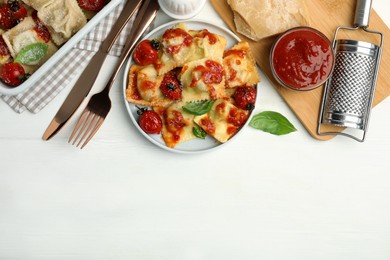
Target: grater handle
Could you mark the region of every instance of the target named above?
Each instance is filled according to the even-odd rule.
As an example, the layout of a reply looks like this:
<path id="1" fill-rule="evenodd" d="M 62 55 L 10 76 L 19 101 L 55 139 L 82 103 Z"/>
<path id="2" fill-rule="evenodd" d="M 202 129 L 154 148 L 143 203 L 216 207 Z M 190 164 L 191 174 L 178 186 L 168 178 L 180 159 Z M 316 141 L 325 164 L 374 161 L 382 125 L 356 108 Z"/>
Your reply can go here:
<path id="1" fill-rule="evenodd" d="M 355 11 L 354 26 L 358 27 L 362 27 L 365 28 L 369 26 L 369 21 L 371 10 L 372 4 L 372 0 L 357 0 L 356 8 Z"/>

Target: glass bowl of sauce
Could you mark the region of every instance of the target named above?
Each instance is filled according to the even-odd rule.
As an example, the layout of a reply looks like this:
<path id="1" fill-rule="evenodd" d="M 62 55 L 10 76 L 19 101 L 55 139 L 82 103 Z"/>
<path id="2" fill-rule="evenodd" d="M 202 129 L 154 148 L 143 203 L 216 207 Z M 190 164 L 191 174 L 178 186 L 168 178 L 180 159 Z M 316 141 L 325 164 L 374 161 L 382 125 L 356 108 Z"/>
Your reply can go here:
<path id="1" fill-rule="evenodd" d="M 329 77 L 333 71 L 335 58 L 331 42 L 326 36 L 316 29 L 309 27 L 295 27 L 281 34 L 273 44 L 270 55 L 270 62 L 273 75 L 280 84 L 290 89 L 297 90 L 312 90 L 322 85 Z"/>

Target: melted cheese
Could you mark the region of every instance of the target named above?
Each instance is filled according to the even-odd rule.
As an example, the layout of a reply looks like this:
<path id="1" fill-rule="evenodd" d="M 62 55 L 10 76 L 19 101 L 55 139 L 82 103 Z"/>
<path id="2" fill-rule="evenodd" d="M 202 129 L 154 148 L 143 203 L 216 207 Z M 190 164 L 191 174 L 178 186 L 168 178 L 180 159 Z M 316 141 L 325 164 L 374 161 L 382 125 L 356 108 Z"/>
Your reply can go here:
<path id="1" fill-rule="evenodd" d="M 162 136 L 167 146 L 172 148 L 179 144 L 192 139 L 196 138 L 193 133 L 194 121 L 193 122 L 194 116 L 182 110 L 183 104 L 182 102 L 178 102 L 173 104 L 166 108 L 153 108 L 161 117 L 163 122 Z"/>
<path id="2" fill-rule="evenodd" d="M 250 47 L 248 43 L 244 41 L 242 41 L 229 50 L 225 51 L 223 62 L 227 87 L 230 88 L 238 87 L 248 85 L 246 86 L 251 86 L 258 83 L 260 81 L 260 77 L 257 71 L 255 61 L 250 50 Z"/>
<path id="3" fill-rule="evenodd" d="M 222 61 L 208 59 L 197 60 L 192 62 L 187 63 L 182 69 L 180 76 L 180 80 L 183 87 L 182 94 L 182 101 L 196 101 L 208 99 L 215 99 L 223 97 L 225 93 L 223 71 Z"/>
<path id="4" fill-rule="evenodd" d="M 210 111 L 203 115 L 194 117 L 194 122 L 206 131 L 210 135 L 222 143 L 226 142 L 228 140 L 244 125 L 248 118 L 249 112 L 238 108 L 229 102 L 225 100 L 220 99 L 215 101 Z"/>

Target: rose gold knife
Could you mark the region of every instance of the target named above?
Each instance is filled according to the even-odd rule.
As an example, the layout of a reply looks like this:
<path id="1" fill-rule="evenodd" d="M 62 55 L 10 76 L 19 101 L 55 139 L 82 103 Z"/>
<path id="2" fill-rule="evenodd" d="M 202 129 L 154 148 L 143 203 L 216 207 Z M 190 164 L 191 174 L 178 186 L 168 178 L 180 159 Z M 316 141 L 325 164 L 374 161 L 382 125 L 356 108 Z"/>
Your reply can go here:
<path id="1" fill-rule="evenodd" d="M 99 73 L 100 69 L 113 45 L 125 26 L 140 6 L 143 0 L 128 0 L 121 13 L 107 37 L 102 43 L 97 53 L 93 57 L 78 79 L 62 105 L 47 128 L 42 137 L 43 140 L 48 140 L 56 134 L 61 129 L 74 113 L 88 94 L 93 86 Z"/>

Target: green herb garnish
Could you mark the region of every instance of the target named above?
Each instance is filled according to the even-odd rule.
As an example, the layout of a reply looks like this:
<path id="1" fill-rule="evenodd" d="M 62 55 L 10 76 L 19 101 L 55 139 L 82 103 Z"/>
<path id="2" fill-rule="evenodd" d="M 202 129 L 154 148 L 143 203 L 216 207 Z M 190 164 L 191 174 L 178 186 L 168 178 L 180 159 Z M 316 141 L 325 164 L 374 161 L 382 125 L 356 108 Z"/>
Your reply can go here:
<path id="1" fill-rule="evenodd" d="M 207 134 L 202 128 L 197 125 L 195 125 L 192 130 L 193 133 L 197 138 L 204 139 L 206 138 Z"/>
<path id="2" fill-rule="evenodd" d="M 14 61 L 14 62 L 27 65 L 35 65 L 47 54 L 48 50 L 48 45 L 43 43 L 37 42 L 39 43 L 35 43 L 28 45 L 21 50 L 16 57 Z"/>
<path id="3" fill-rule="evenodd" d="M 184 107 L 183 105 L 183 110 L 191 114 L 196 115 L 201 115 L 206 113 L 210 111 L 214 102 L 214 100 L 205 100 L 207 101 L 193 102 L 187 103 Z"/>
<path id="4" fill-rule="evenodd" d="M 255 128 L 256 129 L 276 135 L 284 135 L 298 130 L 289 122 L 289 120 L 278 112 L 270 111 L 265 111 L 253 116 L 253 117 L 250 122 L 249 125 Z"/>

